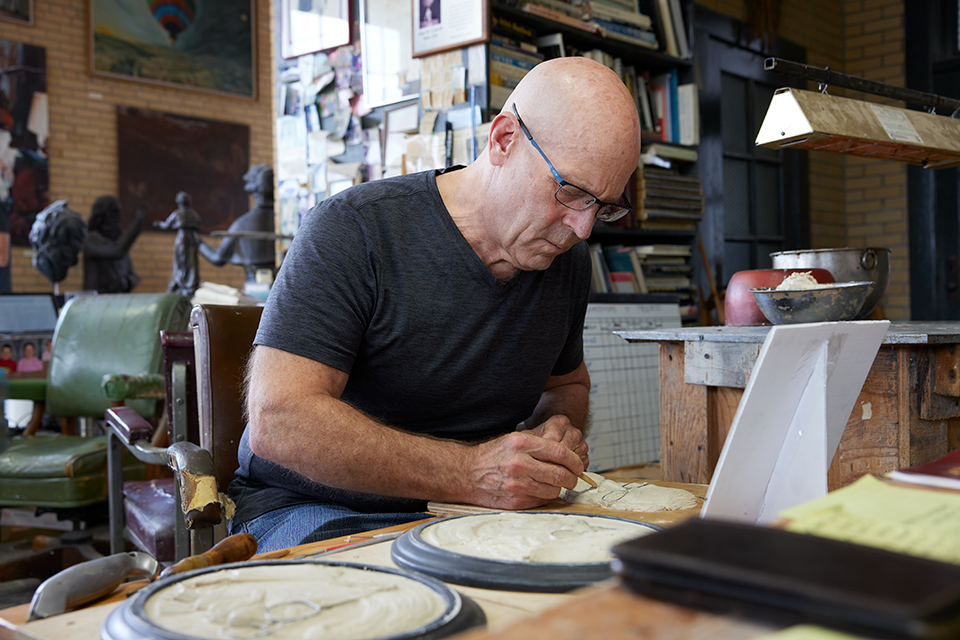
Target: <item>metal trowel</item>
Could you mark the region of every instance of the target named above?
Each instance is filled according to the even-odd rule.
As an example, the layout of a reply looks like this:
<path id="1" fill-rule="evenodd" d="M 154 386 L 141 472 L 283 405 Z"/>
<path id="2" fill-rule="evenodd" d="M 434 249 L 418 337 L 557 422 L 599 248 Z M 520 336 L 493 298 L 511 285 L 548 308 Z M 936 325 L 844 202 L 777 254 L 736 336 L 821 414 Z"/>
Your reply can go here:
<path id="1" fill-rule="evenodd" d="M 46 618 L 69 611 L 113 592 L 126 578 L 139 575 L 154 577 L 160 567 L 156 559 L 148 554 L 140 552 L 128 552 L 115 554 L 77 564 L 58 573 L 40 584 L 32 598 L 28 614 L 28 621 Z"/>

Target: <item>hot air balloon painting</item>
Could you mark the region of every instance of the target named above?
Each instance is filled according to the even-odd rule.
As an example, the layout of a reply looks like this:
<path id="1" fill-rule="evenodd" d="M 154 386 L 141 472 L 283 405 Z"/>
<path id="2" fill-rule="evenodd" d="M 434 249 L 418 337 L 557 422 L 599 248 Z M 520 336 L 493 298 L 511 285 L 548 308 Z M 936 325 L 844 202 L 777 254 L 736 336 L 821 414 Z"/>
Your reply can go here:
<path id="1" fill-rule="evenodd" d="M 253 0 L 91 0 L 92 74 L 137 80 L 255 98 L 254 47 L 255 12 Z"/>
<path id="2" fill-rule="evenodd" d="M 194 19 L 196 11 L 196 3 L 192 0 L 146 0 L 154 19 L 166 30 L 169 35 L 171 43 L 175 43 L 177 36 L 191 25 Z"/>

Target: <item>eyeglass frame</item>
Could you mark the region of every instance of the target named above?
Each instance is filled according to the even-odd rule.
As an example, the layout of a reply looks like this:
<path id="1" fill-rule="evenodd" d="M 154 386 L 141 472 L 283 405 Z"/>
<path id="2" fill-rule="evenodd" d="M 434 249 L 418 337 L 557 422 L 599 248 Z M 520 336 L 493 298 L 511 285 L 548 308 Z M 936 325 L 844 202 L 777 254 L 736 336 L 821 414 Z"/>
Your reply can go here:
<path id="1" fill-rule="evenodd" d="M 558 187 L 554 195 L 556 200 L 563 206 L 575 211 L 584 211 L 596 204 L 600 205 L 597 210 L 596 218 L 605 222 L 611 222 L 622 218 L 633 210 L 623 193 L 621 196 L 621 203 L 615 203 L 605 202 L 585 189 L 563 179 L 530 133 L 519 114 L 515 102 L 511 106 L 522 132 L 546 162 L 552 175 L 558 183 Z M 595 200 L 582 209 L 577 209 L 561 201 L 558 196 L 559 192 L 565 186 L 570 186 L 590 196 Z M 615 216 L 601 217 L 600 212 L 605 206 L 614 207 L 621 211 Z"/>

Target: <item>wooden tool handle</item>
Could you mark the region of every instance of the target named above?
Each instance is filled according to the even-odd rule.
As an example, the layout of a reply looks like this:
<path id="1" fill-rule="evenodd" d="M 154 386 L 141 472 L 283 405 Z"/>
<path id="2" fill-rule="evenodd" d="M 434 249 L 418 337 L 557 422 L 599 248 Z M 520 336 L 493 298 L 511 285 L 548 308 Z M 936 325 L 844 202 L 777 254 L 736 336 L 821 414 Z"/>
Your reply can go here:
<path id="1" fill-rule="evenodd" d="M 204 553 L 188 557 L 165 569 L 160 574 L 160 579 L 176 574 L 196 569 L 227 563 L 244 561 L 250 559 L 257 552 L 257 543 L 255 537 L 247 533 L 237 533 L 226 538 Z"/>

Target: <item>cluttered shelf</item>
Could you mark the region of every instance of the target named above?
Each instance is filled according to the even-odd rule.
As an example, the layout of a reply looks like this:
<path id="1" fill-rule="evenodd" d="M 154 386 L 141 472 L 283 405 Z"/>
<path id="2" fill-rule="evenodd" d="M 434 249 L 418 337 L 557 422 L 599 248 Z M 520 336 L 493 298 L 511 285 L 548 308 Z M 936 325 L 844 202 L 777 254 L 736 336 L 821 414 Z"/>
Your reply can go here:
<path id="1" fill-rule="evenodd" d="M 662 71 L 674 68 L 692 69 L 693 63 L 692 58 L 681 58 L 656 50 L 645 48 L 604 35 L 596 31 L 591 31 L 533 13 L 523 7 L 538 6 L 536 2 L 518 2 L 514 0 L 491 0 L 491 7 L 493 14 L 502 20 L 509 20 L 528 27 L 540 35 L 557 32 L 571 39 L 581 50 L 602 49 L 615 56 L 631 60 L 634 65 L 642 66 L 649 71 Z"/>

